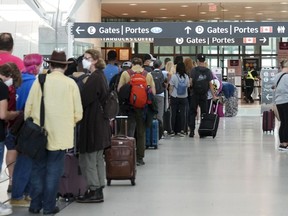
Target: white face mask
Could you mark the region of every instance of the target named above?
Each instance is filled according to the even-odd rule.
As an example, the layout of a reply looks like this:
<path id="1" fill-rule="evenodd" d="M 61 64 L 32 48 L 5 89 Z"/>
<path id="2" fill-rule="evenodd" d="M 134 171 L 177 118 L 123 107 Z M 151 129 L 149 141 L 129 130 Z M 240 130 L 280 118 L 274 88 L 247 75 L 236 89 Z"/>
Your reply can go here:
<path id="1" fill-rule="evenodd" d="M 13 79 L 11 78 L 7 80 L 4 82 L 8 87 L 9 87 L 13 85 Z"/>
<path id="2" fill-rule="evenodd" d="M 83 58 L 82 63 L 84 69 L 88 69 L 89 70 L 91 66 L 92 63 L 89 61 L 85 59 L 84 60 Z"/>
<path id="3" fill-rule="evenodd" d="M 153 67 L 154 62 L 152 60 L 149 64 L 150 67 Z"/>

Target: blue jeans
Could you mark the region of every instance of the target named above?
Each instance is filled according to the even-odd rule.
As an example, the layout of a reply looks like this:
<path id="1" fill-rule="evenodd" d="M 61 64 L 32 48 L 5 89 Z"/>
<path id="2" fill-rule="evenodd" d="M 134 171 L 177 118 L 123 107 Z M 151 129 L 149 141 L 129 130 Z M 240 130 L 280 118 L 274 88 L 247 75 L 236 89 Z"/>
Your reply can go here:
<path id="1" fill-rule="evenodd" d="M 43 213 L 50 213 L 55 209 L 56 205 L 56 197 L 58 192 L 59 184 L 60 177 L 62 176 L 64 169 L 64 161 L 65 151 L 61 150 L 57 151 L 47 151 L 47 156 L 40 160 L 33 160 L 32 172 L 30 181 L 31 183 L 31 187 L 30 194 L 32 199 L 30 205 L 30 209 L 37 210 L 43 209 Z"/>
<path id="2" fill-rule="evenodd" d="M 32 159 L 29 157 L 20 153 L 17 157 L 16 162 L 14 169 L 12 181 L 13 188 L 11 196 L 12 199 L 18 199 L 16 200 L 22 199 L 24 194 L 26 195 L 30 195 L 29 190 L 30 184 L 29 184 L 32 167 Z"/>
<path id="3" fill-rule="evenodd" d="M 4 149 L 5 151 L 4 147 L 4 143 L 6 142 L 2 141 L 0 143 L 0 172 L 1 174 L 3 161 L 4 155 Z"/>

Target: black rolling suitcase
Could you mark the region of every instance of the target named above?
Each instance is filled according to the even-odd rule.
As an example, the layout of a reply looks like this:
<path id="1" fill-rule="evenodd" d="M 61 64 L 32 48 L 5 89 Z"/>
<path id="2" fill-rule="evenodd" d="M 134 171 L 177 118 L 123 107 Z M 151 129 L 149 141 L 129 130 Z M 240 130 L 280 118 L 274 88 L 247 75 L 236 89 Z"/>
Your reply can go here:
<path id="1" fill-rule="evenodd" d="M 219 117 L 217 113 L 218 106 L 219 104 L 219 100 L 217 101 L 215 111 L 214 113 L 211 113 L 213 105 L 213 101 L 212 99 L 210 104 L 209 111 L 210 112 L 202 114 L 201 119 L 200 125 L 199 126 L 198 133 L 200 137 L 201 138 L 209 136 L 215 137 L 217 133 L 219 122 Z"/>
<path id="2" fill-rule="evenodd" d="M 265 111 L 263 112 L 262 123 L 262 128 L 263 132 L 274 132 L 275 124 L 275 115 L 273 111 L 271 110 L 267 111 Z"/>

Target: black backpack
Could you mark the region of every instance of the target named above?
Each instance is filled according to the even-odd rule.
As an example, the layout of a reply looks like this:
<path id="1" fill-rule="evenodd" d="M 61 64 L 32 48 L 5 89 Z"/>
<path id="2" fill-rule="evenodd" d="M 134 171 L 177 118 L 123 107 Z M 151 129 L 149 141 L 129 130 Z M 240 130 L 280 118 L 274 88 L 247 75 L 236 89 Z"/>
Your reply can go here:
<path id="1" fill-rule="evenodd" d="M 85 83 L 84 84 L 84 79 L 90 75 L 89 73 L 85 73 L 81 75 L 77 77 L 78 76 L 69 75 L 70 79 L 71 78 L 75 81 L 79 88 L 80 92 L 81 92 L 83 88 Z"/>
<path id="2" fill-rule="evenodd" d="M 155 84 L 156 94 L 160 94 L 164 92 L 165 88 L 164 82 L 165 80 L 164 81 L 164 76 L 161 70 L 155 70 L 151 72 L 151 74 L 153 78 Z"/>
<path id="3" fill-rule="evenodd" d="M 209 81 L 207 79 L 208 74 L 204 71 L 198 70 L 198 74 L 199 73 L 195 80 L 193 80 L 193 86 L 192 86 L 194 93 L 198 94 L 199 95 L 203 95 L 207 94 L 207 93 L 209 89 Z"/>

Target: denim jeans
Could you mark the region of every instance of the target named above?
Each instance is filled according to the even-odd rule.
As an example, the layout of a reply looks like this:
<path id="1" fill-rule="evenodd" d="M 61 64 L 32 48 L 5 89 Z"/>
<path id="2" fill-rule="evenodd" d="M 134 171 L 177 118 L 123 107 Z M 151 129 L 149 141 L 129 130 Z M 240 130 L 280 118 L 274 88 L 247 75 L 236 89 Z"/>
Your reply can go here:
<path id="1" fill-rule="evenodd" d="M 12 181 L 13 188 L 11 196 L 12 199 L 14 199 L 18 200 L 23 198 L 23 195 L 30 195 L 30 189 L 29 191 L 30 186 L 29 181 L 30 183 L 30 179 L 32 167 L 32 159 L 26 155 L 20 154 L 17 157 L 14 169 Z"/>
<path id="2" fill-rule="evenodd" d="M 3 162 L 4 156 L 4 149 L 5 151 L 4 143 L 6 142 L 2 141 L 0 143 L 0 172 L 1 174 Z"/>
<path id="3" fill-rule="evenodd" d="M 58 191 L 60 177 L 62 176 L 64 169 L 64 161 L 65 151 L 61 150 L 55 151 L 47 151 L 47 156 L 40 160 L 33 160 L 33 162 L 30 183 L 31 181 L 31 187 L 30 194 L 32 199 L 30 205 L 30 209 L 37 210 L 43 209 L 43 213 L 50 213 L 55 209 L 56 205 L 56 199 Z"/>

